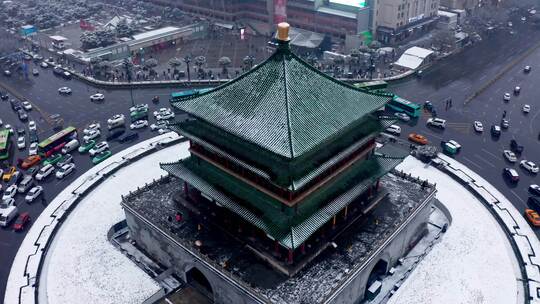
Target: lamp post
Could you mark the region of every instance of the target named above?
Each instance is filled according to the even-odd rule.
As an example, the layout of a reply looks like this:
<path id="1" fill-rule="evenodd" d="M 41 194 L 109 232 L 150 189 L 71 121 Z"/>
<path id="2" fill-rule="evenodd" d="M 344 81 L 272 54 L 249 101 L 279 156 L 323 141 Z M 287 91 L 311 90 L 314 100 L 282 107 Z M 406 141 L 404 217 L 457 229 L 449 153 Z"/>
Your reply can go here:
<path id="1" fill-rule="evenodd" d="M 190 63 L 192 60 L 190 55 L 186 55 L 184 58 L 184 62 L 186 63 L 187 69 L 188 82 L 190 82 Z"/>

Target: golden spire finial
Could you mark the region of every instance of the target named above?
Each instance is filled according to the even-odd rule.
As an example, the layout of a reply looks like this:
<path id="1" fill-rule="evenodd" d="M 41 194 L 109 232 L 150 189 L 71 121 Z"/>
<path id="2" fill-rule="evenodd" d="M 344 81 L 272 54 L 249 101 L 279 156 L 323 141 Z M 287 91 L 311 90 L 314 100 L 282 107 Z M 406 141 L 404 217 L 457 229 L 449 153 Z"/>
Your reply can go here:
<path id="1" fill-rule="evenodd" d="M 290 40 L 289 35 L 289 31 L 290 25 L 286 22 L 282 22 L 278 24 L 278 32 L 277 39 L 284 42 L 288 42 Z"/>

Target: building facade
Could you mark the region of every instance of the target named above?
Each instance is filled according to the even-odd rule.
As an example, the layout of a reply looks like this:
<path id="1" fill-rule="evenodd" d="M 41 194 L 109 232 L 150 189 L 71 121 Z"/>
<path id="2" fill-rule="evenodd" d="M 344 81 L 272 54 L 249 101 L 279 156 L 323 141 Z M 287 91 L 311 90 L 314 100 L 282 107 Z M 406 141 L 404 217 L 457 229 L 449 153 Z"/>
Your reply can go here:
<path id="1" fill-rule="evenodd" d="M 440 5 L 449 9 L 457 9 L 468 10 L 472 10 L 479 6 L 479 4 L 483 1 L 479 0 L 440 0 Z"/>
<path id="2" fill-rule="evenodd" d="M 436 20 L 439 7 L 439 0 L 373 0 L 374 12 L 372 28 L 375 30 L 377 39 L 384 43 L 390 43 L 401 40 L 412 35 L 416 32 L 421 32 L 429 29 Z"/>

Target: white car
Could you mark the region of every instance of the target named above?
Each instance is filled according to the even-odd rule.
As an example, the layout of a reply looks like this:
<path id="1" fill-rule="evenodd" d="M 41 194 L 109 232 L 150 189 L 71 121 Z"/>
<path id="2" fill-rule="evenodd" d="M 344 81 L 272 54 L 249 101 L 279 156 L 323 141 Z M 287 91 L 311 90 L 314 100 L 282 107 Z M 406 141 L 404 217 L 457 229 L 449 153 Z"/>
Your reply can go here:
<path id="1" fill-rule="evenodd" d="M 2 201 L 6 202 L 7 201 L 10 199 L 14 198 L 17 193 L 17 185 L 14 184 L 8 187 L 7 187 L 2 197 Z"/>
<path id="2" fill-rule="evenodd" d="M 101 133 L 99 129 L 95 129 L 97 130 L 92 130 L 82 138 L 87 142 L 98 137 L 102 134 Z"/>
<path id="3" fill-rule="evenodd" d="M 172 112 L 168 112 L 170 113 L 158 114 L 156 117 L 156 118 L 158 121 L 161 120 L 167 120 L 171 119 L 175 117 L 175 114 Z"/>
<path id="4" fill-rule="evenodd" d="M 504 150 L 503 153 L 504 156 L 509 162 L 514 163 L 517 161 L 517 157 L 516 157 L 515 153 L 509 150 Z"/>
<path id="5" fill-rule="evenodd" d="M 158 110 L 153 112 L 154 117 L 158 118 L 156 117 L 159 115 L 163 115 L 167 114 L 172 113 L 172 110 L 168 108 L 161 108 Z"/>
<path id="6" fill-rule="evenodd" d="M 100 124 L 98 123 L 92 123 L 83 130 L 83 134 L 88 135 L 91 131 L 96 130 L 100 130 L 101 128 Z"/>
<path id="7" fill-rule="evenodd" d="M 26 145 L 25 137 L 23 136 L 21 136 L 17 138 L 17 145 L 18 149 L 25 149 Z"/>
<path id="8" fill-rule="evenodd" d="M 38 143 L 36 142 L 34 142 L 30 144 L 29 149 L 29 156 L 33 155 L 37 155 L 38 153 Z"/>
<path id="9" fill-rule="evenodd" d="M 68 87 L 60 87 L 58 90 L 59 93 L 62 94 L 71 94 L 72 92 L 72 90 Z"/>
<path id="10" fill-rule="evenodd" d="M 148 126 L 148 121 L 146 120 L 137 120 L 130 125 L 130 129 L 134 130 L 135 129 L 140 129 Z"/>
<path id="11" fill-rule="evenodd" d="M 104 142 L 97 143 L 93 148 L 89 150 L 89 154 L 92 156 L 94 156 L 110 148 L 107 142 L 106 141 L 102 141 Z"/>
<path id="12" fill-rule="evenodd" d="M 57 170 L 56 174 L 55 174 L 58 179 L 62 179 L 67 176 L 73 172 L 75 168 L 75 164 L 74 163 L 70 163 L 64 165 L 60 168 Z"/>
<path id="13" fill-rule="evenodd" d="M 531 66 L 526 66 L 525 65 L 524 70 L 525 73 L 529 73 L 531 70 Z"/>
<path id="14" fill-rule="evenodd" d="M 394 114 L 397 118 L 402 120 L 405 121 L 410 121 L 410 117 L 406 114 L 404 113 L 398 112 Z"/>
<path id="15" fill-rule="evenodd" d="M 474 121 L 473 126 L 474 126 L 474 130 L 477 132 L 483 132 L 484 128 L 483 130 L 483 124 L 479 121 Z"/>
<path id="16" fill-rule="evenodd" d="M 539 172 L 539 168 L 534 162 L 526 160 L 522 160 L 520 163 L 520 166 L 524 167 L 523 168 L 531 173 L 537 173 Z"/>
<path id="17" fill-rule="evenodd" d="M 4 127 L 4 129 L 8 130 L 10 134 L 13 134 L 14 133 L 14 129 L 13 128 L 10 124 L 6 124 Z"/>
<path id="18" fill-rule="evenodd" d="M 30 189 L 25 198 L 26 203 L 30 203 L 40 196 L 43 192 L 43 187 L 41 186 L 34 186 L 34 187 Z"/>
<path id="19" fill-rule="evenodd" d="M 503 101 L 509 101 L 511 97 L 510 93 L 504 93 L 503 99 L 505 100 Z"/>
<path id="20" fill-rule="evenodd" d="M 50 164 L 47 164 L 40 169 L 36 175 L 35 179 L 39 181 L 43 180 L 49 176 L 54 170 L 54 165 Z"/>
<path id="21" fill-rule="evenodd" d="M 50 66 L 45 62 L 43 62 L 39 65 L 43 68 L 47 68 Z"/>
<path id="22" fill-rule="evenodd" d="M 518 86 L 517 85 L 514 89 L 514 94 L 517 95 L 520 93 L 521 88 Z"/>
<path id="23" fill-rule="evenodd" d="M 25 101 L 22 102 L 22 107 L 27 111 L 33 110 L 32 109 L 32 105 L 29 103 L 31 102 Z"/>
<path id="24" fill-rule="evenodd" d="M 426 124 L 429 126 L 437 127 L 443 129 L 445 128 L 446 124 L 446 120 L 439 118 L 429 118 Z"/>
<path id="25" fill-rule="evenodd" d="M 456 147 L 457 150 L 460 150 L 462 146 L 456 141 L 454 140 L 449 140 L 448 143 L 449 143 L 455 147 Z"/>
<path id="26" fill-rule="evenodd" d="M 134 106 L 129 109 L 130 112 L 141 111 L 142 111 L 148 110 L 148 104 L 138 104 Z"/>
<path id="27" fill-rule="evenodd" d="M 400 126 L 396 125 L 391 125 L 385 129 L 385 132 L 395 135 L 399 136 L 401 134 L 401 130 Z"/>
<path id="28" fill-rule="evenodd" d="M 107 120 L 107 123 L 111 125 L 119 123 L 124 123 L 125 119 L 125 118 L 124 114 L 116 114 Z"/>
<path id="29" fill-rule="evenodd" d="M 95 94 L 90 96 L 90 101 L 103 101 L 105 97 L 104 94 L 98 93 Z"/>
<path id="30" fill-rule="evenodd" d="M 531 105 L 526 104 L 524 105 L 523 106 L 522 111 L 525 113 L 529 113 L 531 109 L 530 106 Z"/>
<path id="31" fill-rule="evenodd" d="M 159 130 L 158 128 L 158 133 L 160 134 L 164 134 L 172 131 L 168 128 L 160 128 Z"/>
<path id="32" fill-rule="evenodd" d="M 167 128 L 168 125 L 166 121 L 159 121 L 154 124 L 150 125 L 151 130 L 154 131 L 165 128 Z"/>
<path id="33" fill-rule="evenodd" d="M 34 76 L 38 76 L 39 74 L 39 70 L 34 68 L 32 71 L 32 73 Z"/>
<path id="34" fill-rule="evenodd" d="M 31 131 L 35 131 L 37 130 L 37 126 L 35 122 L 36 121 L 29 121 L 28 126 L 29 130 Z"/>

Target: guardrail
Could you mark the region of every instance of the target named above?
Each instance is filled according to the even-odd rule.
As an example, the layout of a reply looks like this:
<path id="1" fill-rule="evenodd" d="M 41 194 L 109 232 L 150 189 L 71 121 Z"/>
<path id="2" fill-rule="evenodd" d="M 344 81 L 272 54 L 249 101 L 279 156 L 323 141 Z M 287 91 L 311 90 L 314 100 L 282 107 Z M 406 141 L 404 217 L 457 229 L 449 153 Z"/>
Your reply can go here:
<path id="1" fill-rule="evenodd" d="M 497 198 L 498 194 L 493 194 L 476 180 L 474 172 L 466 172 L 460 168 L 457 161 L 442 155 L 438 155 L 440 156 L 431 162 L 435 163 L 435 167 L 446 173 L 455 180 L 466 187 L 469 191 L 479 199 L 493 215 L 505 233 L 519 263 L 521 274 L 523 278 L 521 280 L 525 294 L 525 303 L 540 304 L 540 249 L 531 242 L 528 235 L 521 230 L 529 230 L 532 232 L 522 217 L 517 221 L 511 209 L 513 209 L 517 212 L 513 206 Z M 527 225 L 527 227 L 522 226 Z"/>
<path id="2" fill-rule="evenodd" d="M 118 161 L 112 162 L 94 174 L 87 177 L 81 181 L 79 177 L 74 183 L 80 183 L 68 194 L 61 193 L 56 197 L 62 200 L 55 209 L 49 213 L 50 220 L 47 224 L 43 225 L 33 244 L 35 250 L 27 256 L 23 273 L 17 274 L 10 273 L 9 281 L 12 275 L 20 275 L 27 284 L 19 287 L 17 303 L 22 304 L 39 303 L 39 280 L 45 257 L 52 242 L 62 223 L 70 213 L 85 196 L 111 174 L 139 159 L 145 156 L 155 152 L 162 147 L 166 147 L 181 142 L 186 141 L 186 139 L 173 133 L 169 133 L 148 140 L 142 143 L 148 143 L 136 149 L 137 153 L 130 153 L 125 155 Z M 40 216 L 47 216 L 45 213 Z M 9 303 L 8 299 L 5 303 Z"/>

